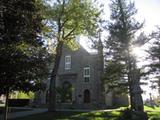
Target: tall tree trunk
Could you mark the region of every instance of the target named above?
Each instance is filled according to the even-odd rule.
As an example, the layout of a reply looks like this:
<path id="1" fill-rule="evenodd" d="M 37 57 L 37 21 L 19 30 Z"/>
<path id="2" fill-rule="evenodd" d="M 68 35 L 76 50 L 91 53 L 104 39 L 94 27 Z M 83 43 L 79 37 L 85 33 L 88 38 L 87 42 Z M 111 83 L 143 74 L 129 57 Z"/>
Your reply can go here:
<path id="1" fill-rule="evenodd" d="M 59 66 L 62 53 L 63 41 L 59 41 L 56 48 L 56 54 L 55 58 L 54 65 L 53 69 L 51 73 L 50 83 L 49 90 L 49 102 L 48 111 L 53 112 L 57 111 L 56 110 L 56 74 L 57 76 Z"/>
<path id="2" fill-rule="evenodd" d="M 133 100 L 134 102 L 133 97 L 133 87 L 132 89 L 133 85 L 133 82 L 131 76 L 131 70 L 132 66 L 131 61 L 129 50 L 128 48 L 126 55 L 127 53 L 127 61 L 128 69 L 127 67 L 128 73 L 128 77 L 129 91 L 130 100 L 131 110 L 135 109 L 134 108 L 134 105 L 133 102 L 134 104 Z"/>
<path id="3" fill-rule="evenodd" d="M 4 116 L 4 120 L 7 120 L 8 116 L 8 105 L 9 93 L 9 89 L 6 90 L 6 96 L 5 105 L 5 109 L 4 113 L 5 111 Z"/>
<path id="4" fill-rule="evenodd" d="M 134 102 L 133 97 L 133 88 L 132 87 L 133 85 L 130 74 L 128 76 L 129 90 L 130 101 L 131 109 L 132 110 L 134 109 L 134 105 L 133 102 L 134 104 L 133 100 Z"/>
<path id="5" fill-rule="evenodd" d="M 134 111 L 139 111 L 144 112 L 143 102 L 142 97 L 142 91 L 140 87 L 140 72 L 136 67 L 135 60 L 131 60 L 130 56 L 129 58 L 128 56 L 128 76 L 129 88 L 130 98 L 131 110 Z"/>

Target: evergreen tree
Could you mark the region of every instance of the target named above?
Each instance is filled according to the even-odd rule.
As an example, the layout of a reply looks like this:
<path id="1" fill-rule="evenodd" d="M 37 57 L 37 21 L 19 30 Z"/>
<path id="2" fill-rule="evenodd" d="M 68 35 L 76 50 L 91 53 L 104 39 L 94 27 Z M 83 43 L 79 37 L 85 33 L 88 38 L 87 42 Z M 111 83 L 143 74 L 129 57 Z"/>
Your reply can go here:
<path id="1" fill-rule="evenodd" d="M 148 51 L 149 55 L 149 58 L 151 61 L 149 65 L 149 69 L 150 68 L 148 73 L 150 74 L 154 74 L 152 75 L 154 76 L 156 80 L 150 82 L 154 82 L 157 83 L 159 94 L 160 92 L 160 74 L 159 76 L 160 72 L 160 28 L 158 25 L 157 30 L 158 31 L 153 32 L 151 36 L 153 40 L 153 44 L 152 45 Z M 155 85 L 154 87 L 156 88 Z"/>
<path id="2" fill-rule="evenodd" d="M 5 119 L 7 119 L 7 110 L 8 96 L 11 91 L 20 90 L 26 92 L 38 90 L 42 87 L 40 81 L 41 79 L 45 79 L 47 77 L 48 71 L 48 62 L 50 54 L 48 53 L 46 48 L 44 44 L 44 40 L 42 38 L 42 30 L 44 26 L 42 22 L 43 18 L 41 14 L 41 11 L 42 1 L 32 0 L 3 0 L 1 3 L 2 8 L 1 9 L 1 16 L 0 50 L 0 93 L 6 94 L 7 98 L 6 105 L 6 112 Z"/>
<path id="3" fill-rule="evenodd" d="M 150 65 L 150 69 L 151 67 L 150 72 L 154 73 L 152 72 L 159 74 L 160 70 L 160 28 L 159 26 L 157 31 L 152 33 L 152 37 L 154 40 L 152 47 L 151 46 L 148 52 L 152 61 Z"/>
<path id="4" fill-rule="evenodd" d="M 131 50 L 132 44 L 136 41 L 132 41 L 135 39 L 135 33 L 143 27 L 143 23 L 141 23 L 137 22 L 134 18 L 134 16 L 137 12 L 136 8 L 135 10 L 134 2 L 123 0 L 112 0 L 110 5 L 111 13 L 111 19 L 108 24 L 108 28 L 109 34 L 108 40 L 106 41 L 106 45 L 108 50 L 107 57 L 108 55 L 108 59 L 106 63 L 106 82 L 110 84 L 109 88 L 111 88 L 114 86 L 118 86 L 123 85 L 127 87 L 125 88 L 129 88 L 130 99 L 131 103 L 131 108 L 132 110 L 137 109 L 134 104 L 135 99 L 134 98 L 133 89 L 135 82 L 135 78 L 137 79 L 139 78 L 134 75 L 138 75 L 136 71 L 139 71 L 136 67 L 135 59 L 133 55 L 132 57 Z M 110 70 L 107 69 L 111 68 L 110 69 Z M 112 82 L 110 81 L 113 80 Z"/>

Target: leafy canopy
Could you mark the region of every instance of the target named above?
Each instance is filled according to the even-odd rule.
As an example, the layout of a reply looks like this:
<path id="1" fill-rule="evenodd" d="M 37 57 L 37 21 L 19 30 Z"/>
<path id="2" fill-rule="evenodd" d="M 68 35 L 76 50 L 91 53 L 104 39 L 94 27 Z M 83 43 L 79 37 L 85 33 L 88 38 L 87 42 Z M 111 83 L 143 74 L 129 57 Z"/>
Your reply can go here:
<path id="1" fill-rule="evenodd" d="M 49 19 L 48 24 L 51 28 L 52 36 L 55 41 L 62 41 L 70 47 L 75 44 L 75 40 L 77 35 L 84 34 L 92 34 L 96 28 L 97 27 L 95 23 L 97 18 L 99 15 L 98 9 L 96 9 L 93 5 L 90 0 L 83 1 L 79 2 L 81 1 L 69 0 L 56 0 L 54 1 L 53 2 L 53 7 L 52 5 L 48 5 L 47 15 L 48 21 Z"/>
<path id="2" fill-rule="evenodd" d="M 131 53 L 131 46 L 132 48 L 134 41 L 135 43 L 135 33 L 143 27 L 143 23 L 140 23 L 134 19 L 135 15 L 138 12 L 136 11 L 134 2 L 123 0 L 112 0 L 110 5 L 111 13 L 110 19 L 111 19 L 108 23 L 108 29 L 107 29 L 109 32 L 108 40 L 105 41 L 106 43 L 107 54 L 108 58 L 106 61 L 106 79 L 107 77 L 106 81 L 108 83 L 107 81 L 111 81 L 111 79 L 113 79 L 114 87 L 116 83 L 116 86 L 120 84 L 118 83 L 122 83 L 127 87 L 129 82 L 131 81 L 131 73 L 132 69 L 136 67 L 135 61 L 137 61 Z M 109 74 L 109 67 L 111 71 L 113 73 Z M 125 81 L 126 83 L 125 85 L 124 83 Z"/>
<path id="3" fill-rule="evenodd" d="M 4 8 L 2 13 L 3 15 L 3 24 L 4 28 L 2 30 L 2 35 L 0 38 L 0 43 L 1 41 L 0 48 L 0 87 L 1 93 L 3 93 L 7 90 L 9 89 L 10 91 L 17 90 L 28 91 L 32 90 L 36 90 L 40 88 L 40 80 L 44 78 L 46 78 L 46 76 L 48 72 L 48 67 L 47 69 L 48 64 L 47 62 L 49 59 L 50 55 L 47 51 L 44 45 L 44 41 L 41 34 L 44 26 L 42 22 L 43 19 L 41 14 L 41 10 L 42 2 L 33 0 L 8 0 L 1 2 L 4 4 L 2 4 Z"/>

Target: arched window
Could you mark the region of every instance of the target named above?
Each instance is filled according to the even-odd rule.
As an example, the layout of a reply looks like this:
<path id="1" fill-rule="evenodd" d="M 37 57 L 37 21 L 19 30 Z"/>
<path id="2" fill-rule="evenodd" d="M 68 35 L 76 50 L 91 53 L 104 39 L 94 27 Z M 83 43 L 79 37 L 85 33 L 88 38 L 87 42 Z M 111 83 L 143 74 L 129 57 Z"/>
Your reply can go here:
<path id="1" fill-rule="evenodd" d="M 90 103 L 90 92 L 87 88 L 84 92 L 84 103 Z"/>

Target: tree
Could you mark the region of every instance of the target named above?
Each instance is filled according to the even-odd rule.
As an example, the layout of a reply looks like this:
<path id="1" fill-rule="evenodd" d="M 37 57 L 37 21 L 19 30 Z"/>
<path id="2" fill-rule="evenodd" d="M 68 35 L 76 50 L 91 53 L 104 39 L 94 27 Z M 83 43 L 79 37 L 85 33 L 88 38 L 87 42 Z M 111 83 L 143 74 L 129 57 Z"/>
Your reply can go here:
<path id="1" fill-rule="evenodd" d="M 43 17 L 42 19 L 41 11 L 42 1 L 30 0 L 6 0 L 8 1 L 3 1 L 1 2 L 3 7 L 1 14 L 2 19 L 1 20 L 2 30 L 0 38 L 0 93 L 2 94 L 6 94 L 6 105 L 5 120 L 7 119 L 8 96 L 10 92 L 17 90 L 23 91 L 26 92 L 38 90 L 42 87 L 40 80 L 46 78 L 48 73 L 48 62 L 50 55 L 47 51 L 47 50 L 44 44 L 44 40 L 42 38 L 42 34 L 41 34 L 44 27 L 43 22 L 42 24 Z"/>
<path id="2" fill-rule="evenodd" d="M 149 58 L 151 61 L 148 67 L 150 68 L 148 73 L 150 74 L 154 74 L 152 75 L 154 76 L 156 80 L 150 82 L 154 82 L 157 83 L 158 88 L 160 88 L 160 74 L 159 76 L 160 70 L 160 36 L 159 38 L 160 34 L 160 28 L 158 25 L 157 30 L 158 31 L 153 32 L 151 36 L 153 40 L 153 44 L 152 45 L 149 49 L 148 51 L 149 55 Z M 159 91 L 160 93 L 160 90 Z"/>
<path id="3" fill-rule="evenodd" d="M 156 27 L 159 29 L 157 31 L 152 33 L 152 37 L 154 40 L 152 47 L 151 46 L 148 52 L 152 61 L 152 63 L 150 65 L 151 68 L 151 72 L 156 72 L 158 74 L 160 71 L 160 37 L 159 39 L 160 33 L 160 27 Z"/>
<path id="4" fill-rule="evenodd" d="M 57 43 L 55 52 L 56 51 L 54 67 L 53 67 L 51 75 L 49 91 L 50 96 L 49 105 L 49 111 L 55 111 L 56 105 L 56 78 L 58 70 L 62 52 L 62 48 L 64 44 L 73 48 L 75 47 L 75 39 L 77 35 L 81 34 L 85 34 L 90 33 L 96 28 L 95 24 L 96 18 L 99 14 L 90 1 L 91 0 L 82 1 L 68 0 L 57 0 L 52 2 L 53 4 L 53 6 L 50 5 L 48 8 L 48 21 L 49 21 L 48 25 L 50 25 L 51 29 L 52 36 L 55 41 Z"/>
<path id="5" fill-rule="evenodd" d="M 107 93 L 114 90 L 115 88 L 119 88 L 118 90 L 118 94 L 125 93 L 127 93 L 128 85 L 126 81 L 125 79 L 124 81 L 124 73 L 123 71 L 125 66 L 119 62 L 117 61 L 110 60 L 108 61 L 107 62 L 105 68 L 105 74 L 103 79 L 105 80 L 105 84 L 106 84 L 108 88 L 107 89 Z"/>
<path id="6" fill-rule="evenodd" d="M 119 84 L 124 84 L 125 86 L 126 84 L 129 89 L 130 98 L 131 104 L 131 110 L 142 110 L 143 112 L 143 103 L 140 103 L 139 108 L 135 104 L 135 95 L 134 90 L 136 86 L 137 83 L 137 90 L 141 88 L 138 87 L 139 85 L 139 81 L 140 77 L 138 73 L 139 70 L 136 67 L 136 60 L 132 54 L 131 55 L 131 50 L 132 46 L 136 39 L 135 37 L 135 33 L 143 27 L 143 23 L 141 23 L 137 22 L 134 18 L 134 16 L 137 12 L 136 8 L 135 10 L 134 2 L 123 0 L 112 0 L 110 5 L 111 13 L 111 21 L 108 22 L 108 26 L 109 36 L 107 42 L 106 40 L 106 44 L 108 51 L 107 55 L 109 56 L 108 58 L 108 62 L 109 62 L 107 67 L 111 68 L 111 72 L 114 74 L 108 75 L 109 79 L 113 79 L 113 85 L 119 86 Z M 141 89 L 137 95 L 140 102 L 142 102 L 141 93 Z M 108 71 L 108 68 L 105 70 Z"/>
<path id="7" fill-rule="evenodd" d="M 72 99 L 72 92 L 74 88 L 69 84 L 67 86 L 59 87 L 56 88 L 56 90 L 59 95 L 59 102 L 62 103 L 68 103 L 66 102 L 71 103 Z"/>

